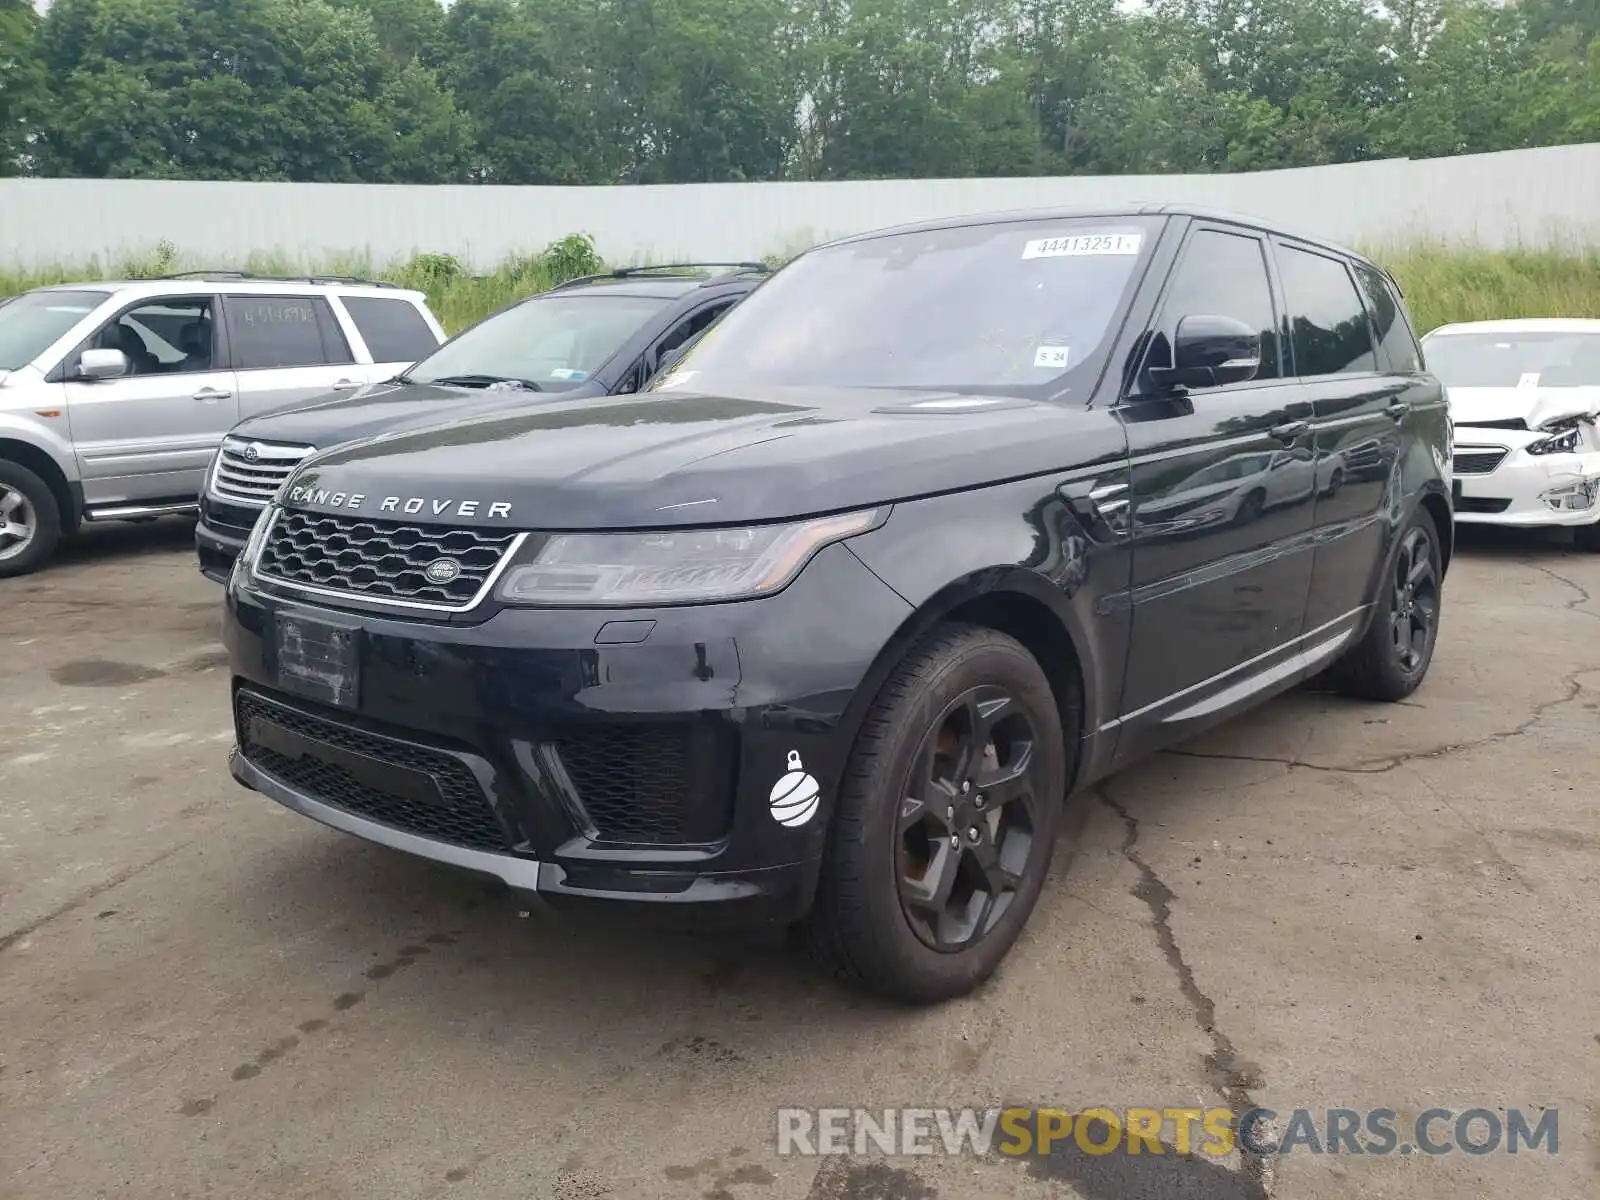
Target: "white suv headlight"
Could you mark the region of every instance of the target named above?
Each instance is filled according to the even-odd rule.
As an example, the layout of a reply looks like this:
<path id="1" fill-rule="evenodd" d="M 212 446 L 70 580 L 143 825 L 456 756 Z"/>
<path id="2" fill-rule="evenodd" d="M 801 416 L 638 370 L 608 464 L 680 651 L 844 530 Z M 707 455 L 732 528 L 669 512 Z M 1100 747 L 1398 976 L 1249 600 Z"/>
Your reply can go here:
<path id="1" fill-rule="evenodd" d="M 497 587 L 498 599 L 512 605 L 575 607 L 635 607 L 742 599 L 771 594 L 786 586 L 823 546 L 877 528 L 888 515 L 887 507 L 784 524 L 721 528 L 693 528 L 631 533 L 569 533 L 529 539 L 522 561 L 512 564 Z"/>
<path id="2" fill-rule="evenodd" d="M 1525 449 L 1528 454 L 1539 456 L 1560 453 L 1568 453 L 1576 451 L 1580 446 L 1582 438 L 1580 426 L 1575 422 L 1569 426 L 1537 441 L 1528 444 Z"/>

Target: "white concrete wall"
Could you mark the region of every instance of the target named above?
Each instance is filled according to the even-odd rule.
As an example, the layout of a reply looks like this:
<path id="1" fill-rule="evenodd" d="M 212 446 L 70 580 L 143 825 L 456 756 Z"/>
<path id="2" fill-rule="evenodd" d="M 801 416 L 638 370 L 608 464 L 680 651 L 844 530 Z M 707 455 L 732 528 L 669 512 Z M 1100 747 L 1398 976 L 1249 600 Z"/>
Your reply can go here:
<path id="1" fill-rule="evenodd" d="M 1185 200 L 1250 213 L 1349 244 L 1371 245 L 1432 239 L 1494 247 L 1600 241 L 1600 143 L 1433 160 L 1396 160 L 1247 174 L 1196 176 L 1082 177 L 820 183 L 764 183 L 592 188 L 429 186 L 95 180 L 0 180 L 0 265 L 78 264 L 95 255 L 108 262 L 168 240 L 191 262 L 214 267 L 237 266 L 250 251 L 277 252 L 308 263 L 334 253 L 364 252 L 378 263 L 419 251 L 447 252 L 485 268 L 509 254 L 533 252 L 569 232 L 588 232 L 610 261 L 749 258 L 797 250 L 825 238 L 932 216 L 974 211 L 1134 200 Z"/>

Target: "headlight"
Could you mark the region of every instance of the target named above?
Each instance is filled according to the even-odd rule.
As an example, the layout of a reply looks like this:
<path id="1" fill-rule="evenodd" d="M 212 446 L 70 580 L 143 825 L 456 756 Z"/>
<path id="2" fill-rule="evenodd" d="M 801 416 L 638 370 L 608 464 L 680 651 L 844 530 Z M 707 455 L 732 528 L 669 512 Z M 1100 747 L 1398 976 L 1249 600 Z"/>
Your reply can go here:
<path id="1" fill-rule="evenodd" d="M 1550 436 L 1529 444 L 1525 448 L 1526 452 L 1533 455 L 1546 455 L 1556 453 L 1568 453 L 1577 450 L 1581 440 L 1581 429 L 1576 423 L 1571 426 Z"/>
<path id="2" fill-rule="evenodd" d="M 878 527 L 888 515 L 887 507 L 778 525 L 624 533 L 579 533 L 551 535 L 541 543 L 530 538 L 525 561 L 514 564 L 502 578 L 496 593 L 504 603 L 541 606 L 634 607 L 741 599 L 771 594 L 787 585 L 822 546 Z"/>

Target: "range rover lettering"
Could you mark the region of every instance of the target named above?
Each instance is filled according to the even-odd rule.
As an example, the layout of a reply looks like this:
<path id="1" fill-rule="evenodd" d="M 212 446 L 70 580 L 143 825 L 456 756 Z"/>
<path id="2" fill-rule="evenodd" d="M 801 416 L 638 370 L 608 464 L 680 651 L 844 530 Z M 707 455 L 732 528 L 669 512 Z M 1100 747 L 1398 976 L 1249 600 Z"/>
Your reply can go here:
<path id="1" fill-rule="evenodd" d="M 488 874 L 559 905 L 592 902 L 719 921 L 791 925 L 822 963 L 858 984 L 918 1004 L 966 994 L 994 971 L 1029 917 L 1080 794 L 1113 771 L 1314 677 L 1352 696 L 1394 702 L 1422 683 L 1435 647 L 1452 538 L 1448 421 L 1441 384 L 1425 371 L 1394 280 L 1358 255 L 1240 217 L 1164 205 L 951 218 L 848 238 L 809 251 L 774 275 L 641 393 L 486 413 L 327 450 L 302 463 L 253 531 L 226 587 L 238 782 L 327 825 L 406 852 Z"/>

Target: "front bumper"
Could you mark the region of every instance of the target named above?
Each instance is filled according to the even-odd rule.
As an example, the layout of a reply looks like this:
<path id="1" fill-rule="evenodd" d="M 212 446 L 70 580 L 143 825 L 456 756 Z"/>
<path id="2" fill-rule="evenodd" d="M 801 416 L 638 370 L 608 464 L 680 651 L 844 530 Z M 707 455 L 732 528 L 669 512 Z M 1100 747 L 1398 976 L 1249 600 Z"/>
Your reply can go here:
<path id="1" fill-rule="evenodd" d="M 321 607 L 240 579 L 229 587 L 224 630 L 232 667 L 236 738 L 230 769 L 240 783 L 326 825 L 408 853 L 497 877 L 514 889 L 561 902 L 602 901 L 742 925 L 788 923 L 806 911 L 814 891 L 834 795 L 851 739 L 845 711 L 876 655 L 909 614 L 909 607 L 843 545 L 826 548 L 785 592 L 759 601 L 638 611 L 502 610 L 475 624 L 436 622 Z M 358 683 L 316 700 L 281 667 L 278 629 L 295 619 L 339 627 L 354 641 Z M 768 803 L 794 754 L 820 787 L 818 814 L 798 828 L 778 823 Z"/>
<path id="2" fill-rule="evenodd" d="M 1582 526 L 1600 521 L 1600 453 L 1573 453 L 1536 456 L 1512 447 L 1490 472 L 1458 473 L 1453 477 L 1456 490 L 1455 518 L 1458 523 L 1521 527 Z M 1505 446 L 1458 445 L 1457 458 L 1501 450 Z"/>
<path id="3" fill-rule="evenodd" d="M 200 502 L 200 514 L 195 533 L 197 558 L 200 572 L 215 582 L 226 585 L 236 559 L 248 540 L 254 522 L 261 510 L 216 501 L 208 495 L 203 495 Z"/>

